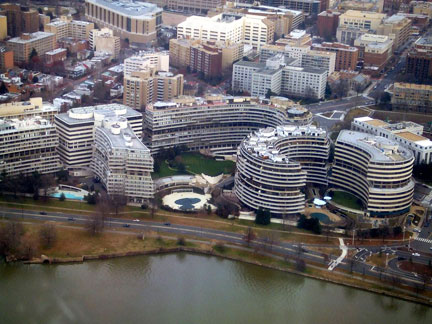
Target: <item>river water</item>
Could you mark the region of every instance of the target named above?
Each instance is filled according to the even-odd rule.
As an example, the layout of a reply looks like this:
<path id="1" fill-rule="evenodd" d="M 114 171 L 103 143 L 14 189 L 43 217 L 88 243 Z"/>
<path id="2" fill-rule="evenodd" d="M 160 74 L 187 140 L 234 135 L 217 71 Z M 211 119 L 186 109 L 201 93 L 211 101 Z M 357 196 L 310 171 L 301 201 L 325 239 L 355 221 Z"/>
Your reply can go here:
<path id="1" fill-rule="evenodd" d="M 316 280 L 220 258 L 181 253 L 153 256 L 145 256 L 86 262 L 82 264 L 50 265 L 0 264 L 0 323 L 221 323 L 390 323 L 432 323 L 432 308 Z"/>

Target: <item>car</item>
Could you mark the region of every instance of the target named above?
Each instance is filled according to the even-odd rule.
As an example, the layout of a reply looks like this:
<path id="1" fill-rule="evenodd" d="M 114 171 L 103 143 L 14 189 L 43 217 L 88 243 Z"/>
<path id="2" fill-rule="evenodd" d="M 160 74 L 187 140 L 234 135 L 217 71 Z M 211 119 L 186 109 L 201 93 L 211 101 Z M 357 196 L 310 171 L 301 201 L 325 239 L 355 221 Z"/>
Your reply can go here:
<path id="1" fill-rule="evenodd" d="M 127 228 L 131 226 L 128 224 L 123 224 L 123 227 Z"/>
<path id="2" fill-rule="evenodd" d="M 421 232 L 421 230 L 417 228 L 414 228 L 413 231 L 419 233 Z"/>
<path id="3" fill-rule="evenodd" d="M 46 215 L 48 214 L 44 211 L 42 211 L 41 210 L 40 215 Z"/>
<path id="4" fill-rule="evenodd" d="M 134 219 L 133 222 L 140 222 L 140 220 L 138 219 Z"/>
<path id="5" fill-rule="evenodd" d="M 413 255 L 411 256 L 414 256 L 419 257 L 420 255 L 420 254 L 415 252 L 411 254 Z"/>
<path id="6" fill-rule="evenodd" d="M 74 221 L 74 218 L 73 217 L 69 217 L 68 220 L 69 221 Z"/>
<path id="7" fill-rule="evenodd" d="M 172 225 L 170 224 L 172 223 L 166 222 L 164 223 L 163 224 L 163 225 L 168 226 Z"/>

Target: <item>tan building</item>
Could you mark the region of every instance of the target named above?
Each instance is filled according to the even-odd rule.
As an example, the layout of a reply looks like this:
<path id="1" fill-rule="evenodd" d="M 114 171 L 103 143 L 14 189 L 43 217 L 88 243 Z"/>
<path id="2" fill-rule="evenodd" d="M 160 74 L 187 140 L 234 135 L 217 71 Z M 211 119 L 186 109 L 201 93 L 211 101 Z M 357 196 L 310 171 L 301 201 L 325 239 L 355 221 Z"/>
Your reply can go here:
<path id="1" fill-rule="evenodd" d="M 57 40 L 68 37 L 75 39 L 83 40 L 88 40 L 90 31 L 94 29 L 94 24 L 89 22 L 73 20 L 71 16 L 61 16 L 60 19 L 56 19 L 49 23 L 44 25 L 44 31 L 47 32 L 54 33 Z"/>
<path id="2" fill-rule="evenodd" d="M 320 44 L 313 44 L 313 50 L 333 52 L 336 53 L 335 67 L 335 71 L 350 70 L 354 71 L 356 67 L 358 59 L 358 49 L 355 47 L 340 43 L 332 43 L 324 42 Z"/>
<path id="3" fill-rule="evenodd" d="M 11 3 L 0 4 L 0 14 L 7 17 L 7 26 L 8 36 L 15 37 L 19 36 L 23 33 L 33 33 L 39 31 L 39 14 L 37 10 Z"/>
<path id="4" fill-rule="evenodd" d="M 14 66 L 14 55 L 13 51 L 8 51 L 3 48 L 4 49 L 0 49 L 0 72 L 4 72 L 8 70 L 8 69 L 12 69 Z"/>
<path id="5" fill-rule="evenodd" d="M 391 100 L 393 108 L 397 110 L 404 110 L 420 112 L 425 113 L 432 113 L 432 86 L 430 85 L 407 83 L 395 83 L 393 89 L 393 95 Z"/>
<path id="6" fill-rule="evenodd" d="M 119 0 L 112 1 L 104 0 L 85 0 L 85 13 L 87 20 L 91 21 L 102 27 L 107 27 L 113 29 L 115 35 L 128 40 L 132 43 L 147 43 L 151 41 L 155 41 L 157 37 L 157 33 L 160 29 L 162 22 L 162 9 L 151 3 L 133 1 Z"/>
<path id="7" fill-rule="evenodd" d="M 128 106 L 137 110 L 142 110 L 149 104 L 158 101 L 169 101 L 173 98 L 183 94 L 183 81 L 184 79 L 182 74 L 174 75 L 169 72 L 157 72 L 151 68 L 145 71 L 133 72 L 129 75 L 124 75 L 124 95 L 123 103 Z"/>
<path id="8" fill-rule="evenodd" d="M 46 119 L 52 123 L 54 122 L 54 116 L 58 114 L 59 110 L 60 109 L 49 103 L 43 102 L 41 97 L 29 98 L 29 101 L 13 102 L 4 104 L 0 104 L 0 118 L 11 119 L 25 119 L 34 117 L 39 116 Z"/>
<path id="9" fill-rule="evenodd" d="M 5 16 L 0 15 L 0 40 L 4 40 L 7 36 L 7 17 Z"/>
<path id="10" fill-rule="evenodd" d="M 366 73 L 374 74 L 378 73 L 383 70 L 388 61 L 392 57 L 393 42 L 388 36 L 382 35 L 369 34 L 365 34 L 355 40 L 354 44 L 359 50 L 359 59 L 362 59 L 364 62 L 364 72 Z"/>
<path id="11" fill-rule="evenodd" d="M 90 33 L 90 38 L 91 40 L 90 45 L 95 51 L 108 53 L 111 55 L 111 59 L 115 59 L 119 57 L 120 51 L 120 37 L 114 35 L 113 31 L 107 28 L 100 29 L 102 30 L 93 29 Z"/>
<path id="12" fill-rule="evenodd" d="M 190 66 L 192 69 L 190 55 L 192 48 L 199 49 L 205 46 L 207 50 L 214 52 L 221 52 L 221 57 L 220 65 L 218 68 L 220 73 L 221 72 L 231 67 L 233 63 L 242 59 L 243 55 L 243 45 L 240 43 L 234 43 L 227 41 L 204 41 L 189 39 L 170 39 L 170 61 L 172 66 L 183 68 Z"/>
<path id="13" fill-rule="evenodd" d="M 351 10 L 362 11 L 372 11 L 375 5 L 376 4 L 372 2 L 356 1 L 343 1 L 338 4 L 337 9 L 343 11 Z"/>
<path id="14" fill-rule="evenodd" d="M 47 24 L 49 24 L 51 20 L 50 21 L 50 17 L 44 14 L 39 14 L 39 22 L 40 26 L 44 26 L 43 27 Z"/>
<path id="15" fill-rule="evenodd" d="M 349 10 L 339 16 L 339 26 L 358 28 L 368 30 L 376 30 L 378 27 L 386 17 L 386 14 L 379 13 L 375 12 L 365 11 Z"/>
<path id="16" fill-rule="evenodd" d="M 425 15 L 432 19 L 432 4 L 431 2 L 421 1 L 412 1 L 410 2 L 410 6 L 412 9 L 412 13 L 414 14 L 418 14 Z"/>
<path id="17" fill-rule="evenodd" d="M 377 28 L 377 34 L 384 35 L 388 36 L 393 42 L 393 49 L 395 50 L 404 45 L 407 41 L 410 35 L 411 31 L 411 20 L 403 16 L 394 15 L 384 20 L 382 24 Z"/>
<path id="18" fill-rule="evenodd" d="M 47 52 L 52 50 L 56 47 L 56 43 L 55 34 L 51 33 L 41 32 L 36 32 L 29 34 L 22 34 L 21 37 L 16 37 L 11 39 L 6 42 L 7 49 L 13 51 L 14 55 L 14 62 L 20 64 L 29 62 L 30 55 L 33 49 L 35 49 L 38 55 L 41 57 Z"/>

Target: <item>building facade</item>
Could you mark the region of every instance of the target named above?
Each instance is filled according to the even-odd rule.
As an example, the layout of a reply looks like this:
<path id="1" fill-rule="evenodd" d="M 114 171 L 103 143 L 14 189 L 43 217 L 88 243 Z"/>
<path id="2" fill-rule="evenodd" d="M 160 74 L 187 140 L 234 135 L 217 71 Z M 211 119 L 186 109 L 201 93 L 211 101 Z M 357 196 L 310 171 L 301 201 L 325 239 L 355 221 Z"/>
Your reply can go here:
<path id="1" fill-rule="evenodd" d="M 388 138 L 398 143 L 402 146 L 412 151 L 415 158 L 415 164 L 430 164 L 432 161 L 432 141 L 423 136 L 423 126 L 412 122 L 402 122 L 391 124 L 377 119 L 373 119 L 369 117 L 360 117 L 353 120 L 351 127 L 353 130 L 371 134 Z"/>
<path id="2" fill-rule="evenodd" d="M 14 119 L 0 119 L 0 172 L 4 172 L 10 177 L 15 177 L 25 175 L 29 175 L 36 171 L 42 174 L 50 174 L 60 171 L 60 162 L 58 154 L 56 150 L 59 140 L 55 126 L 47 120 L 40 117 L 34 117 L 22 120 Z"/>
<path id="3" fill-rule="evenodd" d="M 327 185 L 327 164 L 330 148 L 329 140 L 325 131 L 314 126 L 290 126 L 284 125 L 279 127 L 261 129 L 251 134 L 238 147 L 234 192 L 238 199 L 245 205 L 254 210 L 261 208 L 268 209 L 274 215 L 282 216 L 299 214 L 305 211 L 305 195 L 303 191 L 307 183 Z"/>
<path id="4" fill-rule="evenodd" d="M 30 98 L 28 101 L 13 102 L 2 104 L 0 104 L 0 118 L 7 119 L 31 119 L 37 116 L 47 120 L 51 123 L 54 123 L 54 116 L 59 113 L 59 109 L 52 104 L 43 101 L 41 97 Z"/>
<path id="5" fill-rule="evenodd" d="M 365 212 L 371 217 L 386 217 L 399 216 L 409 211 L 412 203 L 414 188 L 414 183 L 411 179 L 414 161 L 414 157 L 411 151 L 403 147 L 396 142 L 389 139 L 364 133 L 346 130 L 342 130 L 337 139 L 335 146 L 334 162 L 329 180 L 330 185 L 347 191 L 353 194 L 361 200 L 365 208 Z"/>
<path id="6" fill-rule="evenodd" d="M 51 33 L 41 32 L 36 32 L 31 34 L 23 34 L 19 37 L 12 38 L 6 42 L 6 46 L 8 50 L 13 51 L 14 55 L 14 61 L 19 64 L 26 63 L 30 60 L 30 55 L 34 48 L 36 52 L 41 58 L 47 52 L 52 51 L 56 46 L 55 35 Z"/>
<path id="7" fill-rule="evenodd" d="M 382 24 L 377 28 L 377 34 L 384 35 L 388 36 L 393 42 L 393 49 L 395 50 L 405 45 L 409 38 L 411 34 L 411 24 L 412 26 L 411 20 L 403 16 L 399 15 L 394 15 L 384 20 Z"/>
<path id="8" fill-rule="evenodd" d="M 143 138 L 144 143 L 151 149 L 152 154 L 157 154 L 161 149 L 184 145 L 188 146 L 192 150 L 207 150 L 216 154 L 234 154 L 241 141 L 252 131 L 271 126 L 275 127 L 282 124 L 297 125 L 309 125 L 312 121 L 312 114 L 304 108 L 283 97 L 273 97 L 269 99 L 259 99 L 247 97 L 228 97 L 212 96 L 205 98 L 181 97 L 169 102 L 157 102 L 146 107 L 144 125 L 145 134 Z"/>
<path id="9" fill-rule="evenodd" d="M 21 6 L 17 4 L 9 3 L 0 4 L 0 15 L 5 16 L 7 24 L 7 32 L 10 37 L 19 37 L 23 33 L 33 33 L 39 31 L 39 16 L 38 11 L 25 6 Z"/>
<path id="10" fill-rule="evenodd" d="M 391 101 L 392 107 L 396 110 L 411 111 L 424 113 L 428 114 L 432 112 L 432 86 L 430 85 L 407 83 L 395 83 L 393 87 L 393 93 Z"/>
<path id="11" fill-rule="evenodd" d="M 151 68 L 156 70 L 161 71 L 168 72 L 170 63 L 170 55 L 168 51 L 157 52 L 151 51 L 141 51 L 136 55 L 134 55 L 124 60 L 124 74 L 129 75 L 133 72 L 137 72 Z"/>
<path id="12" fill-rule="evenodd" d="M 162 9 L 157 7 L 157 5 L 145 2 L 120 0 L 111 1 L 105 0 L 85 0 L 85 15 L 87 20 L 97 24 L 100 27 L 106 27 L 112 29 L 116 35 L 123 39 L 127 39 L 132 43 L 146 43 L 156 40 L 158 31 L 159 31 L 162 23 Z"/>
<path id="13" fill-rule="evenodd" d="M 151 174 L 153 170 L 153 159 L 151 156 L 150 151 L 135 134 L 129 125 L 126 117 L 106 117 L 100 126 L 96 127 L 93 154 L 90 166 L 93 173 L 102 183 L 111 197 L 116 195 L 125 197 L 128 203 L 137 204 L 142 204 L 152 198 L 154 192 Z"/>
<path id="14" fill-rule="evenodd" d="M 359 59 L 364 61 L 364 65 L 363 67 L 365 72 L 376 73 L 382 71 L 392 56 L 393 50 L 393 42 L 388 36 L 382 35 L 369 34 L 365 34 L 355 40 L 354 46 L 358 48 L 359 52 Z"/>
<path id="15" fill-rule="evenodd" d="M 55 124 L 59 139 L 58 152 L 62 163 L 65 169 L 73 170 L 88 169 L 91 161 L 94 143 L 95 128 L 101 125 L 103 120 L 107 117 L 111 117 L 120 116 L 125 117 L 136 136 L 141 139 L 142 131 L 142 114 L 126 106 L 118 104 L 103 105 L 75 108 L 69 109 L 67 113 L 59 114 L 55 116 Z"/>
<path id="16" fill-rule="evenodd" d="M 350 70 L 355 71 L 358 59 L 358 48 L 337 42 L 333 43 L 324 42 L 320 44 L 313 44 L 313 49 L 317 51 L 322 51 L 333 52 L 336 54 L 335 61 L 335 70 L 338 71 L 346 70 Z"/>
<path id="17" fill-rule="evenodd" d="M 47 32 L 54 33 L 57 40 L 64 38 L 69 37 L 76 40 L 88 40 L 89 38 L 90 31 L 94 29 L 94 24 L 90 22 L 83 21 L 73 20 L 71 16 L 62 16 L 58 19 L 56 19 L 44 25 L 44 31 Z"/>
<path id="18" fill-rule="evenodd" d="M 336 36 L 337 26 L 338 28 L 339 22 L 339 17 L 341 14 L 340 12 L 332 10 L 327 10 L 320 13 L 317 18 L 317 22 L 318 34 L 319 36 L 324 38 L 325 39 L 331 39 Z"/>
<path id="19" fill-rule="evenodd" d="M 432 78 L 432 37 L 420 37 L 415 43 L 413 48 L 409 50 L 407 57 L 406 69 L 407 73 L 413 74 L 416 79 L 421 80 L 426 80 Z"/>

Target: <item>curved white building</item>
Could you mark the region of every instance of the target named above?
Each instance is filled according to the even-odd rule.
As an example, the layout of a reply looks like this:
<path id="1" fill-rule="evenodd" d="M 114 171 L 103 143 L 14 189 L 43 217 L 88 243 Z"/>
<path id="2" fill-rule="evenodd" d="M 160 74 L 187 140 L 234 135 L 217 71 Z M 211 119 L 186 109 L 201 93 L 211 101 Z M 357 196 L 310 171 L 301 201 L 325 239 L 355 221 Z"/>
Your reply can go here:
<path id="1" fill-rule="evenodd" d="M 362 201 L 368 214 L 372 217 L 383 217 L 403 214 L 408 211 L 412 203 L 414 184 L 411 178 L 413 169 L 414 157 L 411 151 L 403 147 L 396 142 L 383 137 L 352 131 L 344 130 L 340 132 L 336 142 L 334 163 L 329 181 L 330 185 L 341 188 L 354 194 Z"/>
<path id="2" fill-rule="evenodd" d="M 151 150 L 153 155 L 163 148 L 168 148 L 180 145 L 186 145 L 192 150 L 207 149 L 219 153 L 235 153 L 238 145 L 252 131 L 271 126 L 275 127 L 283 124 L 308 125 L 312 122 L 312 115 L 309 111 L 290 100 L 282 97 L 274 97 L 270 100 L 260 100 L 247 97 L 217 97 L 201 98 L 183 97 L 169 102 L 158 102 L 148 105 L 145 112 L 143 141 Z"/>
<path id="3" fill-rule="evenodd" d="M 286 125 L 270 128 L 261 129 L 251 134 L 240 144 L 237 154 L 237 166 L 234 191 L 239 200 L 248 207 L 256 210 L 261 207 L 269 209 L 272 214 L 281 215 L 297 214 L 303 212 L 305 207 L 305 195 L 303 191 L 306 183 L 327 184 L 327 162 L 329 155 L 330 144 L 326 133 L 323 129 L 312 126 L 295 126 Z"/>

